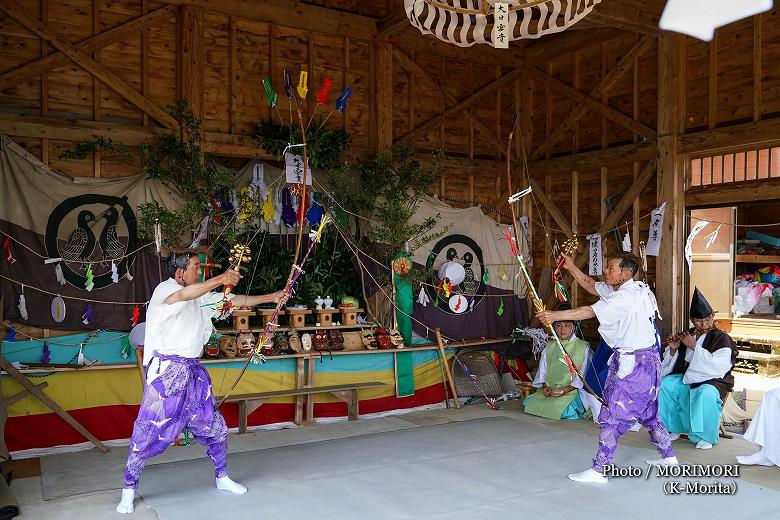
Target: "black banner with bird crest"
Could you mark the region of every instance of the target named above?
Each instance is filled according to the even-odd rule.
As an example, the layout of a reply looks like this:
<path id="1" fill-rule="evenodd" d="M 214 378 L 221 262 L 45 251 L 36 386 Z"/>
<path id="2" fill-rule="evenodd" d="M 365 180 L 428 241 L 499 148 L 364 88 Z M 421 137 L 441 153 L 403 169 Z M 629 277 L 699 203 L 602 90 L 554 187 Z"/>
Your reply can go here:
<path id="1" fill-rule="evenodd" d="M 98 329 L 130 330 L 136 302 L 143 320 L 144 306 L 161 277 L 157 256 L 139 242 L 137 231 L 138 205 L 153 201 L 173 210 L 179 205 L 177 194 L 159 182 L 147 180 L 144 175 L 113 179 L 71 178 L 51 170 L 7 137 L 0 135 L 0 241 L 2 255 L 0 267 L 4 319 L 46 328 L 91 330 Z M 19 305 L 22 294 L 25 305 Z"/>

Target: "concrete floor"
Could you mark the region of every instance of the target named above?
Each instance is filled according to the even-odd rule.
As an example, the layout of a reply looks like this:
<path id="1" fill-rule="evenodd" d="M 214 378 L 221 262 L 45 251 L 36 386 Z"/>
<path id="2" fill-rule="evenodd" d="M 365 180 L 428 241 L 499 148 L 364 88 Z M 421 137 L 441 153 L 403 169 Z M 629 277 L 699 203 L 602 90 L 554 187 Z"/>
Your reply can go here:
<path id="1" fill-rule="evenodd" d="M 587 468 L 596 448 L 597 428 L 591 421 L 549 421 L 522 413 L 518 402 L 510 402 L 498 413 L 479 403 L 457 410 L 443 409 L 282 430 L 254 432 L 231 436 L 229 462 L 232 477 L 249 486 L 249 494 L 238 497 L 214 490 L 211 465 L 200 446 L 174 447 L 150 462 L 142 478 L 134 519 L 176 520 L 266 518 L 516 518 L 530 514 L 543 518 L 562 518 L 575 514 L 581 518 L 603 518 L 604 510 L 639 518 L 698 516 L 749 518 L 770 518 L 780 505 L 780 468 L 742 467 L 736 496 L 668 497 L 662 493 L 663 479 L 613 479 L 607 486 L 581 485 L 568 481 L 565 474 Z M 21 519 L 69 519 L 90 520 L 122 518 L 113 511 L 121 488 L 126 448 L 116 448 L 104 455 L 92 450 L 41 458 L 42 476 L 15 480 L 11 487 L 22 509 Z M 686 439 L 674 443 L 679 460 L 689 464 L 735 464 L 734 455 L 751 453 L 755 447 L 740 438 L 723 441 L 711 451 L 696 450 Z M 621 439 L 614 464 L 643 466 L 646 458 L 654 456 L 645 432 L 629 433 Z"/>

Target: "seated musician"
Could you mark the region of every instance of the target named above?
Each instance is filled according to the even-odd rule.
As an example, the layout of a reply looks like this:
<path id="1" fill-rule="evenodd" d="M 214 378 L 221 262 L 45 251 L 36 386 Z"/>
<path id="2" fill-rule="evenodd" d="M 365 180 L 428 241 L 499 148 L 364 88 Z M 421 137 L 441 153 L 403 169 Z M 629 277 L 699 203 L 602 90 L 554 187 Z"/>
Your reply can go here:
<path id="1" fill-rule="evenodd" d="M 674 441 L 684 434 L 700 449 L 709 449 L 719 441 L 719 429 L 723 403 L 735 382 L 731 374 L 738 352 L 735 342 L 724 332 L 716 328 L 714 320 L 714 311 L 701 292 L 695 288 L 690 310 L 690 318 L 694 326 L 691 330 L 672 336 L 668 339 L 661 366 L 662 379 L 659 397 L 659 407 L 662 420 Z"/>
<path id="2" fill-rule="evenodd" d="M 580 393 L 583 385 L 579 379 L 572 379 L 561 348 L 555 340 L 550 340 L 540 356 L 540 364 L 533 383 L 534 387 L 541 389 L 527 397 L 524 402 L 525 412 L 534 415 L 556 420 L 563 419 L 574 420 L 582 418 L 585 410 Z M 558 336 L 575 365 L 581 371 L 589 363 L 591 354 L 588 343 L 575 336 L 575 323 L 571 321 L 556 321 L 553 325 Z M 563 303 L 559 310 L 571 310 L 570 305 Z"/>

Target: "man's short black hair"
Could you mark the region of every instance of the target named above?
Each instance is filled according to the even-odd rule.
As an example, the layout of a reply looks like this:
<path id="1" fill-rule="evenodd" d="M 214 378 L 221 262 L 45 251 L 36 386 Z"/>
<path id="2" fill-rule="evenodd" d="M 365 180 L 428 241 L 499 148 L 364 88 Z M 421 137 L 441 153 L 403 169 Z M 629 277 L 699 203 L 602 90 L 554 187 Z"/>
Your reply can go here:
<path id="1" fill-rule="evenodd" d="M 166 265 L 166 270 L 169 277 L 175 278 L 176 270 L 179 269 L 187 270 L 189 259 L 197 255 L 196 253 L 188 252 L 184 252 L 182 253 L 173 253 L 167 258 Z"/>
<path id="2" fill-rule="evenodd" d="M 631 271 L 632 277 L 636 275 L 638 271 L 639 265 L 639 260 L 636 256 L 631 253 L 627 252 L 620 251 L 612 253 L 607 256 L 608 263 L 611 260 L 616 259 L 620 260 L 620 269 L 627 269 Z"/>

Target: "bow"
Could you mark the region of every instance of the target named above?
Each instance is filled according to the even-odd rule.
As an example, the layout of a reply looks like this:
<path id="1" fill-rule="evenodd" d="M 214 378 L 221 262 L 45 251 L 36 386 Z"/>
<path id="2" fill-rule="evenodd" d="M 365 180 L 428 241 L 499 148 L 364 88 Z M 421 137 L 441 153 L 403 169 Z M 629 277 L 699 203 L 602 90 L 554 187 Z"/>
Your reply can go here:
<path id="1" fill-rule="evenodd" d="M 516 239 L 512 237 L 509 229 L 507 227 L 505 234 L 513 254 L 519 263 L 527 287 L 531 289 L 531 295 L 534 306 L 538 312 L 544 310 L 544 303 L 539 296 L 528 272 L 524 258 L 519 249 Z M 576 367 L 571 357 L 558 336 L 552 324 L 547 325 L 551 334 L 563 353 L 565 362 L 571 374 L 577 376 L 583 384 L 586 391 L 608 408 L 607 402 L 596 394 Z M 509 193 L 512 194 L 511 180 L 511 145 L 515 128 L 517 123 L 519 114 L 516 114 L 507 140 L 506 159 L 506 166 L 507 188 Z M 509 202 L 509 206 L 512 216 L 512 228 L 515 238 L 519 236 L 517 225 L 517 218 L 515 212 L 514 203 L 518 201 L 510 198 Z"/>
<path id="2" fill-rule="evenodd" d="M 267 324 L 262 335 L 258 338 L 256 350 L 248 355 L 236 379 L 217 405 L 218 409 L 236 388 L 247 369 L 250 362 L 264 359 L 260 351 L 265 341 L 271 337 L 271 329 L 276 326 L 279 313 L 284 303 L 284 299 L 282 297 L 278 302 L 271 320 Z M 294 256 L 284 291 L 287 296 L 291 295 L 295 282 L 302 271 L 301 267 L 309 255 L 315 243 L 314 237 L 301 265 L 297 265 L 300 257 L 303 229 L 302 214 L 298 222 L 299 226 L 297 236 Z M 302 136 L 303 162 L 303 178 L 302 182 L 303 190 L 302 197 L 306 197 L 306 192 L 308 165 L 308 158 L 306 142 L 306 131 L 299 102 L 294 96 L 289 96 L 294 100 Z M 314 235 L 318 240 L 327 219 L 322 220 L 319 231 Z M 287 89 L 287 71 L 285 71 L 285 89 Z"/>

